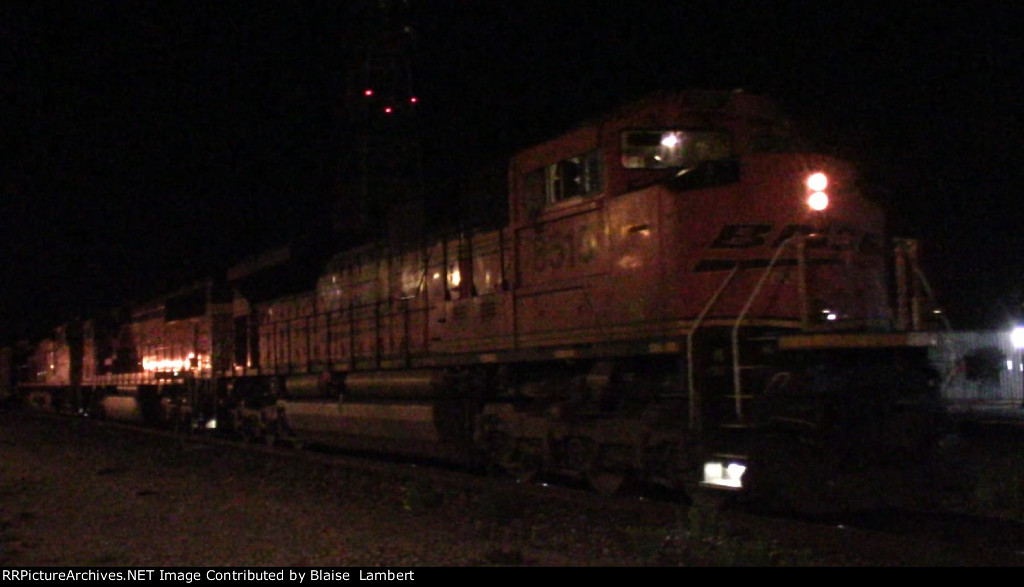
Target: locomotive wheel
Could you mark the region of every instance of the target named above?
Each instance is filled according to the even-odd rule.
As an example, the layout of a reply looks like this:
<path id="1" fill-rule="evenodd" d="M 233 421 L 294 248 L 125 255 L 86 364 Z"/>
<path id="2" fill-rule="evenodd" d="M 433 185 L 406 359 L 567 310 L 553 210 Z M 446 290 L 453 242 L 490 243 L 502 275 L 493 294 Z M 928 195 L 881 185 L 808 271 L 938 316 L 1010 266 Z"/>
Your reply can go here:
<path id="1" fill-rule="evenodd" d="M 276 446 L 278 438 L 278 426 L 276 422 L 270 422 L 265 425 L 262 436 L 267 447 L 272 447 Z"/>
<path id="2" fill-rule="evenodd" d="M 540 475 L 542 467 L 542 461 L 541 456 L 533 446 L 534 443 L 528 440 L 519 440 L 513 453 L 505 464 L 504 469 L 513 476 L 518 483 L 529 483 L 533 481 Z"/>
<path id="3" fill-rule="evenodd" d="M 260 424 L 257 418 L 250 415 L 243 415 L 240 419 L 237 432 L 242 441 L 249 444 L 260 442 Z"/>
<path id="4" fill-rule="evenodd" d="M 589 485 L 599 494 L 611 496 L 618 494 L 625 482 L 625 477 L 623 474 L 607 470 L 599 470 L 590 472 L 586 475 Z"/>
<path id="5" fill-rule="evenodd" d="M 539 476 L 540 468 L 537 464 L 529 461 L 521 461 L 510 464 L 506 469 L 518 483 L 531 483 Z"/>
<path id="6" fill-rule="evenodd" d="M 760 513 L 789 515 L 801 513 L 813 513 L 834 512 L 837 505 L 833 499 L 832 484 L 834 477 L 834 459 L 810 438 L 794 433 L 776 432 L 759 439 L 748 469 L 743 478 L 744 492 L 739 501 L 747 507 Z"/>
<path id="7" fill-rule="evenodd" d="M 524 452 L 520 449 L 520 445 L 527 442 L 516 438 L 504 432 L 488 432 L 486 439 L 485 451 L 490 464 L 494 465 L 501 473 L 510 475 L 522 483 L 527 483 L 537 475 L 537 467 L 531 466 Z"/>
<path id="8" fill-rule="evenodd" d="M 608 455 L 614 448 L 602 446 L 595 442 L 589 440 L 584 443 L 584 451 L 586 455 L 586 463 L 584 467 L 584 476 L 589 485 L 599 494 L 611 496 L 617 494 L 625 483 L 626 478 L 624 474 L 606 466 Z"/>

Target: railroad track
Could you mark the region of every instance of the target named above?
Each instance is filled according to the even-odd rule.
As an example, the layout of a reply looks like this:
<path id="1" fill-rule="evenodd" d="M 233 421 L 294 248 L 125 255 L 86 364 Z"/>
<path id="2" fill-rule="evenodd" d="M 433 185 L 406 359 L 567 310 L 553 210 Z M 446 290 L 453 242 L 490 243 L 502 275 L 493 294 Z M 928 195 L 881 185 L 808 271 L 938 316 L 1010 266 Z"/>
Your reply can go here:
<path id="1" fill-rule="evenodd" d="M 693 532 L 694 519 L 714 520 L 724 532 L 748 536 L 772 536 L 772 540 L 796 549 L 806 544 L 821 548 L 849 549 L 851 544 L 885 544 L 866 556 L 889 556 L 903 547 L 921 549 L 925 544 L 951 549 L 966 560 L 981 559 L 985 565 L 1024 566 L 1024 525 L 1005 515 L 957 511 L 876 510 L 824 516 L 766 516 L 733 509 L 688 508 L 669 496 L 634 492 L 615 497 L 603 496 L 560 479 L 540 479 L 520 484 L 507 477 L 446 466 L 433 461 L 381 457 L 372 453 L 345 451 L 313 445 L 300 450 L 288 446 L 251 443 L 205 434 L 188 434 L 109 421 L 96 421 L 51 414 L 9 413 L 4 417 L 30 417 L 64 426 L 70 417 L 78 427 L 91 427 L 121 435 L 137 435 L 179 443 L 194 449 L 236 450 L 250 461 L 300 462 L 325 468 L 339 468 L 403 481 L 403 486 L 499 495 L 525 509 L 539 503 L 554 504 L 551 508 L 595 513 L 591 515 L 650 521 L 663 520 L 672 531 L 665 536 L 678 540 Z M 977 451 L 988 459 L 1009 458 L 1008 449 L 1019 440 L 999 435 L 977 437 L 987 445 Z M 980 460 L 979 467 L 991 467 L 992 461 Z"/>

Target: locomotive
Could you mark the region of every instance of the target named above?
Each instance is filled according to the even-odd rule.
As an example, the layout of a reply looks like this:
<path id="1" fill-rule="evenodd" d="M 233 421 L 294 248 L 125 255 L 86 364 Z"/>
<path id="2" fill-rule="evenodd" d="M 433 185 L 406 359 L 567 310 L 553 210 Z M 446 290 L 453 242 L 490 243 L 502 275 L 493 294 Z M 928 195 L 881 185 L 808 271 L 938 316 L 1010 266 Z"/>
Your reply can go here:
<path id="1" fill-rule="evenodd" d="M 886 467 L 906 468 L 931 458 L 946 426 L 935 374 L 926 357 L 940 313 L 918 268 L 914 241 L 887 239 L 883 210 L 859 192 L 854 168 L 842 160 L 806 150 L 793 124 L 769 98 L 740 91 L 693 90 L 656 93 L 514 155 L 508 165 L 507 210 L 502 223 L 423 232 L 422 238 L 384 238 L 316 256 L 293 244 L 244 260 L 221 274 L 144 303 L 65 325 L 27 352 L 10 384 L 21 405 L 173 427 L 187 432 L 219 431 L 267 442 L 321 443 L 435 457 L 496 468 L 524 481 L 547 473 L 582 479 L 601 492 L 614 493 L 629 483 L 655 484 L 692 496 L 721 492 L 791 503 L 812 494 L 832 504 L 844 478 Z M 314 265 L 315 275 L 293 269 Z"/>

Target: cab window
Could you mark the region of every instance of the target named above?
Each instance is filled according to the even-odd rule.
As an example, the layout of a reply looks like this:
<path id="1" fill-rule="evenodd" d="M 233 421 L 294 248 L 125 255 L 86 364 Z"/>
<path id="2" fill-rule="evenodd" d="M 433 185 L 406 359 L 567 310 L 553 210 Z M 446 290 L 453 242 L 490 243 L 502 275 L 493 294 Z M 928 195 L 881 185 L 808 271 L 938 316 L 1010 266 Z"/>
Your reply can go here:
<path id="1" fill-rule="evenodd" d="M 567 158 L 527 174 L 524 178 L 524 192 L 528 209 L 534 210 L 575 197 L 588 197 L 598 194 L 603 188 L 601 159 L 598 151 L 594 150 L 584 154 Z"/>
<path id="2" fill-rule="evenodd" d="M 728 132 L 720 130 L 704 130 L 644 129 L 624 131 L 621 136 L 621 162 L 624 167 L 630 169 L 647 169 L 692 168 L 708 161 L 727 159 L 731 156 L 732 149 L 731 138 Z"/>

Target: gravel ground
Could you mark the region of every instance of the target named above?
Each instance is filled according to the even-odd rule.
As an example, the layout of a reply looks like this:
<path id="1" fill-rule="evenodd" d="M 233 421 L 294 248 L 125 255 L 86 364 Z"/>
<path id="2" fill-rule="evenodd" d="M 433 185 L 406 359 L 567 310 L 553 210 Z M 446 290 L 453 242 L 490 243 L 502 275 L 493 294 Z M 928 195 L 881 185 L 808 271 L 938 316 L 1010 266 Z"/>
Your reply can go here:
<path id="1" fill-rule="evenodd" d="M 883 566 L 1016 565 L 1008 553 L 985 547 L 970 549 L 930 539 L 905 538 L 651 502 L 599 507 L 526 497 L 513 486 L 497 490 L 470 489 L 466 486 L 258 454 L 227 447 L 135 434 L 85 421 L 66 422 L 18 418 L 18 413 L 0 413 L 0 565 L 7 567 L 41 566 L 348 567 L 552 566 Z"/>

